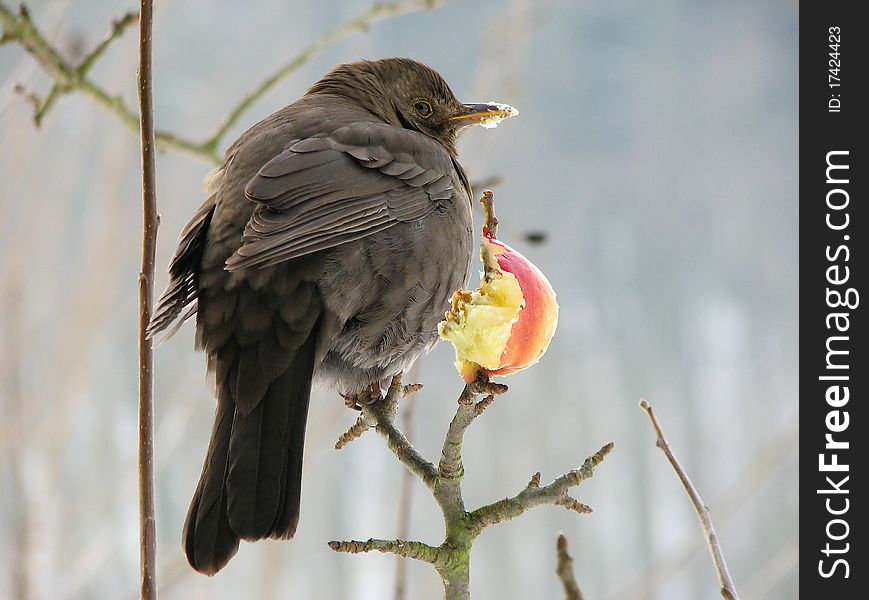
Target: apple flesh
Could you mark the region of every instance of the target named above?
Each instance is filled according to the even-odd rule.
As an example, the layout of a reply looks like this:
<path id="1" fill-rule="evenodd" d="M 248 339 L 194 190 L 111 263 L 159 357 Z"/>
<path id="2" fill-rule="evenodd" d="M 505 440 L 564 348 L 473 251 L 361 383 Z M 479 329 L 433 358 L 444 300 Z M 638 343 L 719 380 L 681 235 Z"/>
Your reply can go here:
<path id="1" fill-rule="evenodd" d="M 544 354 L 554 334 L 557 325 L 558 309 L 555 292 L 544 274 L 523 255 L 484 230 L 481 246 L 481 256 L 484 266 L 480 286 L 475 291 L 461 290 L 454 293 L 450 308 L 438 329 L 441 338 L 452 342 L 456 352 L 456 368 L 466 382 L 472 382 L 480 370 L 488 376 L 513 374 L 536 363 Z"/>

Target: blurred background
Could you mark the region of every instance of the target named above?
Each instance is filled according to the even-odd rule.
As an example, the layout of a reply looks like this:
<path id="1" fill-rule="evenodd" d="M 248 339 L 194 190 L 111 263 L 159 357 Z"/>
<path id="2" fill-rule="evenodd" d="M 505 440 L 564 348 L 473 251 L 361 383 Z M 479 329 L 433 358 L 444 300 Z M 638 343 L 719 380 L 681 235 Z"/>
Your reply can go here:
<path id="1" fill-rule="evenodd" d="M 499 100 L 521 108 L 521 115 L 490 132 L 478 128 L 464 135 L 459 152 L 472 180 L 501 177 L 495 191 L 503 238 L 541 266 L 560 295 L 561 317 L 555 340 L 541 364 L 506 381 L 512 388 L 467 432 L 465 500 L 471 508 L 517 493 L 538 469 L 546 482 L 577 465 L 610 440 L 616 450 L 573 495 L 596 510 L 589 516 L 547 506 L 486 531 L 473 547 L 472 587 L 475 598 L 560 598 L 555 569 L 555 535 L 568 535 L 578 580 L 588 599 L 716 599 L 717 584 L 695 515 L 637 403 L 642 396 L 653 404 L 676 451 L 711 509 L 733 577 L 743 598 L 793 599 L 797 586 L 797 1 L 491 1 L 446 3 L 441 9 L 400 15 L 326 48 L 253 105 L 223 141 L 220 152 L 250 125 L 296 98 L 335 63 L 393 55 L 415 56 L 437 68 L 465 101 Z M 81 93 L 62 97 L 37 131 L 17 83 L 45 95 L 52 81 L 19 45 L 6 44 L 0 55 L 0 599 L 135 598 L 138 591 L 136 460 L 136 297 L 141 217 L 138 139 L 133 131 Z M 398 559 L 384 555 L 338 555 L 326 547 L 327 540 L 396 536 L 403 469 L 373 433 L 337 453 L 333 442 L 355 417 L 336 394 L 318 393 L 312 400 L 308 429 L 301 524 L 294 542 L 243 544 L 237 557 L 212 580 L 192 572 L 180 551 L 181 524 L 198 477 L 212 422 L 213 403 L 204 384 L 204 359 L 193 351 L 189 325 L 156 352 L 156 472 L 160 595 L 165 599 L 228 598 L 392 599 Z M 154 70 L 157 127 L 197 140 L 206 138 L 235 103 L 299 50 L 371 5 L 363 0 L 325 2 L 161 0 L 156 5 Z M 78 59 L 107 33 L 111 20 L 138 6 L 130 0 L 30 0 L 34 20 L 67 58 Z M 449 345 L 441 344 L 419 363 L 415 378 L 427 386 L 412 402 L 411 438 L 424 455 L 436 459 L 461 386 Z M 161 290 L 177 234 L 201 202 L 200 181 L 212 166 L 202 159 L 168 149 L 158 159 L 160 228 L 157 287 Z M 90 73 L 94 80 L 135 107 L 136 27 L 132 27 Z M 414 481 L 409 538 L 436 544 L 442 540 L 441 514 L 423 486 Z M 441 584 L 428 565 L 407 562 L 407 599 L 437 599 Z"/>

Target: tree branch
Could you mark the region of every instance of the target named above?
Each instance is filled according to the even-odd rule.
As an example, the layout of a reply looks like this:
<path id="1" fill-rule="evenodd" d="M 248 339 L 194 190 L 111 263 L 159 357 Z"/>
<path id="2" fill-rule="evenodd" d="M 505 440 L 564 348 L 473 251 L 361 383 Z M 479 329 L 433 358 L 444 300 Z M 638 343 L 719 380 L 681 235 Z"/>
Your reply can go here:
<path id="1" fill-rule="evenodd" d="M 650 404 L 645 400 L 640 400 L 640 407 L 646 412 L 655 431 L 657 437 L 656 446 L 661 449 L 680 480 L 691 501 L 703 529 L 707 544 L 720 585 L 721 596 L 726 600 L 740 600 L 729 572 L 710 516 L 709 511 L 692 482 L 674 454 L 658 420 Z"/>
<path id="2" fill-rule="evenodd" d="M 584 600 L 576 580 L 573 568 L 573 560 L 568 551 L 568 545 L 566 537 L 561 533 L 557 539 L 556 549 L 557 551 L 557 562 L 556 573 L 562 583 L 566 600 Z"/>
<path id="3" fill-rule="evenodd" d="M 250 107 L 270 90 L 280 81 L 307 63 L 319 52 L 356 33 L 365 31 L 376 22 L 406 13 L 424 9 L 430 10 L 441 7 L 446 0 L 406 0 L 395 2 L 375 4 L 358 16 L 340 25 L 319 39 L 310 44 L 289 61 L 279 68 L 264 80 L 235 106 L 207 140 L 202 145 L 216 152 L 220 141 Z"/>
<path id="4" fill-rule="evenodd" d="M 127 28 L 138 22 L 139 16 L 137 12 L 132 11 L 125 14 L 120 18 L 113 21 L 109 32 L 106 37 L 83 58 L 76 69 L 83 75 L 87 75 L 94 65 L 103 55 L 111 44 L 121 36 Z"/>
<path id="5" fill-rule="evenodd" d="M 389 448 L 402 463 L 431 489 L 434 485 L 437 478 L 437 471 L 433 464 L 421 456 L 394 423 L 400 398 L 419 389 L 416 385 L 402 386 L 400 374 L 394 377 L 385 398 L 372 403 L 363 405 L 361 413 L 356 422 L 336 442 L 335 448 L 339 450 L 371 428 L 375 429 L 386 441 Z"/>
<path id="6" fill-rule="evenodd" d="M 488 237 L 496 238 L 497 228 L 499 223 L 494 210 L 494 195 L 492 191 L 487 189 L 482 192 L 480 203 L 482 204 L 484 215 L 484 223 L 483 234 Z"/>
<path id="7" fill-rule="evenodd" d="M 592 477 L 594 470 L 614 447 L 613 443 L 608 443 L 592 456 L 586 459 L 581 467 L 558 477 L 551 484 L 539 488 L 539 475 L 535 474 L 528 486 L 515 496 L 481 507 L 468 515 L 469 525 L 477 536 L 486 527 L 517 517 L 531 508 L 544 504 L 559 505 L 579 513 L 593 512 L 591 508 L 572 499 L 567 493 L 569 488 L 577 486 L 586 479 Z"/>
<path id="8" fill-rule="evenodd" d="M 436 565 L 442 559 L 443 549 L 419 542 L 400 540 L 390 540 L 370 539 L 366 541 L 331 541 L 328 545 L 333 551 L 354 554 L 375 551 L 394 554 L 404 558 L 409 558 Z"/>
<path id="9" fill-rule="evenodd" d="M 156 201 L 156 178 L 152 78 L 152 0 L 141 0 L 141 12 L 139 42 L 138 92 L 141 118 L 140 136 L 142 161 L 143 221 L 142 261 L 139 276 L 139 429 L 138 450 L 140 540 L 141 598 L 145 600 L 156 600 L 156 533 L 154 489 L 153 408 L 153 353 L 152 342 L 146 333 L 153 307 L 153 287 L 158 220 Z"/>
<path id="10" fill-rule="evenodd" d="M 0 43 L 17 42 L 56 80 L 44 100 L 31 91 L 23 92 L 34 107 L 34 120 L 38 127 L 60 95 L 77 91 L 83 93 L 105 108 L 121 122 L 134 131 L 139 130 L 139 117 L 119 96 L 113 95 L 87 77 L 91 68 L 104 54 L 108 47 L 136 18 L 135 13 L 128 13 L 113 23 L 109 34 L 77 66 L 64 59 L 56 48 L 49 43 L 34 24 L 26 7 L 22 5 L 17 14 L 0 0 L 0 24 L 3 28 Z M 430 10 L 442 6 L 446 0 L 403 0 L 389 3 L 377 3 L 356 17 L 346 22 L 309 45 L 267 78 L 230 110 L 229 114 L 206 140 L 199 142 L 168 131 L 155 130 L 155 141 L 158 148 L 179 150 L 214 164 L 221 163 L 220 143 L 228 132 L 248 109 L 279 82 L 307 63 L 320 51 L 357 32 L 365 31 L 376 22 L 416 10 Z"/>
<path id="11" fill-rule="evenodd" d="M 61 56 L 58 50 L 47 41 L 33 22 L 25 5 L 21 6 L 17 14 L 10 10 L 4 2 L 0 1 L 0 25 L 2 25 L 4 39 L 17 42 L 32 56 L 55 81 L 53 86 L 46 98 L 35 105 L 34 121 L 38 127 L 41 123 L 44 117 L 60 95 L 74 91 L 79 91 L 89 96 L 133 130 L 139 130 L 138 116 L 126 106 L 120 97 L 114 97 L 89 79 L 86 75 L 93 65 L 104 53 L 109 44 L 122 34 L 126 27 L 136 20 L 128 14 L 115 23 L 108 37 L 86 56 L 80 65 L 75 66 Z"/>
<path id="12" fill-rule="evenodd" d="M 614 446 L 610 443 L 586 460 L 580 468 L 563 475 L 547 486 L 539 487 L 540 475 L 536 473 L 526 488 L 514 497 L 487 505 L 470 512 L 465 510 L 461 484 L 464 474 L 461 451 L 465 430 L 494 400 L 495 396 L 507 392 L 507 386 L 491 382 L 481 374 L 476 381 L 466 385 L 458 400 L 457 410 L 449 426 L 437 468 L 418 453 L 394 423 L 398 401 L 407 388 L 402 386 L 400 376 L 395 377 L 385 398 L 372 404 L 362 404 L 361 414 L 354 425 L 340 438 L 336 447 L 342 447 L 369 429 L 375 428 L 399 461 L 424 482 L 440 507 L 445 522 L 445 540 L 438 546 L 400 540 L 335 541 L 328 543 L 334 551 L 355 553 L 375 550 L 424 561 L 432 564 L 442 577 L 446 600 L 464 600 L 469 598 L 470 573 L 470 551 L 474 540 L 486 527 L 520 515 L 530 508 L 544 504 L 561 505 L 580 513 L 586 513 L 592 510 L 568 496 L 566 491 L 592 476 L 594 469 Z M 476 400 L 480 394 L 486 394 L 480 401 Z"/>

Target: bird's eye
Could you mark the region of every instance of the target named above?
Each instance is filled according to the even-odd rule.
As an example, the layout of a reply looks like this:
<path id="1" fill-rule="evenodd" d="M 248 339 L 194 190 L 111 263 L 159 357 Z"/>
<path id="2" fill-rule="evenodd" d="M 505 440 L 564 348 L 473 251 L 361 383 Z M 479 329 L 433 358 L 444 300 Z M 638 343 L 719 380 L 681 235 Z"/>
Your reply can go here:
<path id="1" fill-rule="evenodd" d="M 424 118 L 428 118 L 432 113 L 432 107 L 430 103 L 426 101 L 418 101 L 414 103 L 414 109 L 420 116 Z"/>

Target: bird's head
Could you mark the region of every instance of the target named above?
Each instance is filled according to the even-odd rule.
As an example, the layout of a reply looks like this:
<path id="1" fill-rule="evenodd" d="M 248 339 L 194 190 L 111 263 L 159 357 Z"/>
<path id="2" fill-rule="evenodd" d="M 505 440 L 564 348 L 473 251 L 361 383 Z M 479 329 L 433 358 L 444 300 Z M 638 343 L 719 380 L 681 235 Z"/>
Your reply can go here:
<path id="1" fill-rule="evenodd" d="M 519 114 L 514 108 L 498 103 L 462 103 L 455 96 L 442 76 L 429 66 L 408 58 L 387 58 L 373 61 L 364 60 L 338 66 L 311 87 L 308 93 L 325 93 L 345 96 L 387 123 L 417 131 L 438 141 L 454 155 L 457 136 L 470 125 L 478 124 L 492 128 L 502 119 Z"/>

